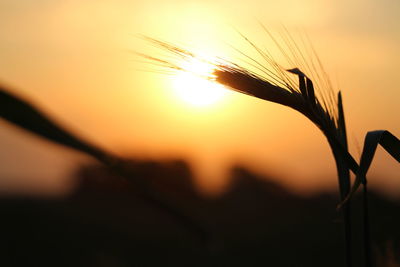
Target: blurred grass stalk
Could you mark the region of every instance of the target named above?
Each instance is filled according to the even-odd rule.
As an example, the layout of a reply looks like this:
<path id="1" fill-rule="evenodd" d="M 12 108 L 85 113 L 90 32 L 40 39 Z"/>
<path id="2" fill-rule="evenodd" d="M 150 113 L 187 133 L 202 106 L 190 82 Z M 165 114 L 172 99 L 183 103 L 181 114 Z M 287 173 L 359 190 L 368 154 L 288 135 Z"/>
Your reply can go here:
<path id="1" fill-rule="evenodd" d="M 96 159 L 110 168 L 116 174 L 131 181 L 138 187 L 140 196 L 157 208 L 167 212 L 175 218 L 181 224 L 193 232 L 197 238 L 202 242 L 209 242 L 209 234 L 203 226 L 185 212 L 179 208 L 164 195 L 154 190 L 146 179 L 146 177 L 139 177 L 130 166 L 129 161 L 112 154 L 83 139 L 72 133 L 72 131 L 68 130 L 49 116 L 26 100 L 10 92 L 12 91 L 0 86 L 0 118 L 5 120 L 27 131 L 37 135 L 49 141 L 63 145 L 86 154 Z"/>
<path id="2" fill-rule="evenodd" d="M 297 68 L 286 70 L 277 63 L 268 51 L 262 50 L 245 36 L 239 33 L 244 39 L 261 57 L 265 61 L 264 65 L 241 50 L 236 50 L 245 58 L 244 62 L 250 69 L 231 62 L 221 61 L 207 63 L 215 65 L 215 70 L 212 77 L 207 77 L 235 91 L 289 107 L 301 113 L 313 122 L 325 135 L 332 151 L 336 163 L 341 203 L 338 206 L 338 210 L 342 209 L 344 221 L 345 245 L 345 260 L 348 267 L 353 266 L 352 243 L 352 231 L 350 199 L 362 183 L 364 188 L 363 216 L 364 236 L 364 266 L 372 266 L 370 247 L 366 175 L 373 158 L 378 143 L 400 163 L 400 141 L 388 131 L 373 131 L 367 133 L 359 166 L 349 152 L 348 147 L 345 119 L 341 91 L 335 96 L 331 83 L 310 40 L 302 41 L 304 52 L 285 28 L 281 34 L 282 44 L 262 25 L 265 31 L 289 64 Z M 174 71 L 189 71 L 173 61 L 189 61 L 197 55 L 175 45 L 145 36 L 144 38 L 152 44 L 168 52 L 167 58 L 158 58 L 147 55 L 140 54 L 157 66 Z M 354 186 L 351 185 L 350 170 L 356 175 Z M 305 74 L 302 70 L 306 71 L 317 80 L 316 86 L 310 77 Z M 297 81 L 293 79 L 293 74 L 297 76 Z"/>

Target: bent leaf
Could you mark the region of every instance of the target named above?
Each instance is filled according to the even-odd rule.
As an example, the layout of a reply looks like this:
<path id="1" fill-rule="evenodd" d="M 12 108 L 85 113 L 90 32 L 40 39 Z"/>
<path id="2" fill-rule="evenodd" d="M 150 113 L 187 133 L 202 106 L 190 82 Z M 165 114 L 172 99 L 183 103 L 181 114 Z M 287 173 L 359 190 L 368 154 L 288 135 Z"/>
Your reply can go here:
<path id="1" fill-rule="evenodd" d="M 338 207 L 339 208 L 351 198 L 361 184 L 367 184 L 366 175 L 372 162 L 374 156 L 378 145 L 379 144 L 395 159 L 400 163 L 400 140 L 388 131 L 385 130 L 369 131 L 365 138 L 364 145 L 362 153 L 359 167 L 357 172 L 355 181 L 351 191 L 345 199 L 345 200 L 340 203 Z"/>

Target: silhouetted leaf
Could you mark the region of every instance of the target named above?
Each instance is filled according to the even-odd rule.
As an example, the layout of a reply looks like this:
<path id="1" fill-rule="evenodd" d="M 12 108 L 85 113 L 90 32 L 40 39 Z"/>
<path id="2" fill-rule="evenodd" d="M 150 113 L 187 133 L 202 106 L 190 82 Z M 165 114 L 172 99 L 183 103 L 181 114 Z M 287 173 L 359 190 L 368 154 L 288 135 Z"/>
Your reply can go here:
<path id="1" fill-rule="evenodd" d="M 339 90 L 338 95 L 338 121 L 337 119 L 338 125 L 338 131 L 340 139 L 341 142 L 346 149 L 348 149 L 347 138 L 347 134 L 345 120 L 343 104 L 341 92 Z"/>
<path id="2" fill-rule="evenodd" d="M 339 208 L 346 202 L 351 198 L 361 184 L 367 184 L 366 176 L 375 154 L 378 143 L 395 159 L 400 163 L 400 140 L 398 139 L 388 131 L 385 130 L 369 131 L 365 138 L 364 145 L 362 153 L 359 167 L 357 172 L 355 181 L 352 189 L 344 201 L 340 203 Z"/>

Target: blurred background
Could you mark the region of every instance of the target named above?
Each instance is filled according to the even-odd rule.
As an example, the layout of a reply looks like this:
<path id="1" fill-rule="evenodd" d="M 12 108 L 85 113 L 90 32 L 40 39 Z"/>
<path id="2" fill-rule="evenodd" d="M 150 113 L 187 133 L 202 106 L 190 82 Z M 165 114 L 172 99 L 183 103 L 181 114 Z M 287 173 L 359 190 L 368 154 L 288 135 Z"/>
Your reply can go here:
<path id="1" fill-rule="evenodd" d="M 33 102 L 53 118 L 80 136 L 118 155 L 133 159 L 141 177 L 164 177 L 163 181 L 178 179 L 173 185 L 162 185 L 169 195 L 175 196 L 177 192 L 186 192 L 190 196 L 176 196 L 176 203 L 183 203 L 191 198 L 186 207 L 205 221 L 213 219 L 203 214 L 217 204 L 213 214 L 221 214 L 210 232 L 222 233 L 224 242 L 232 241 L 232 248 L 212 243 L 211 251 L 216 251 L 215 266 L 226 260 L 225 254 L 241 250 L 248 242 L 252 244 L 241 260 L 230 258 L 240 266 L 250 258 L 261 259 L 264 247 L 276 256 L 271 262 L 281 262 L 283 266 L 298 266 L 289 260 L 284 265 L 285 251 L 299 255 L 298 246 L 288 247 L 277 245 L 312 240 L 304 249 L 319 247 L 332 257 L 342 244 L 340 228 L 335 222 L 340 219 L 334 208 L 337 202 L 337 181 L 334 161 L 325 138 L 314 125 L 298 113 L 281 106 L 232 92 L 226 92 L 213 102 L 199 105 L 182 96 L 180 87 L 191 87 L 195 80 L 178 80 L 179 75 L 164 75 L 157 73 L 156 67 L 145 63 L 133 52 L 138 52 L 157 57 L 164 55 L 139 36 L 144 35 L 167 41 L 208 56 L 215 56 L 240 63 L 243 57 L 236 49 L 262 62 L 258 55 L 238 33 L 242 33 L 260 47 L 269 50 L 286 69 L 296 67 L 285 63 L 258 22 L 265 24 L 272 34 L 279 35 L 283 24 L 298 41 L 306 33 L 315 47 L 336 90 L 342 90 L 351 152 L 356 159 L 360 155 L 365 134 L 368 130 L 385 129 L 400 137 L 399 111 L 400 83 L 397 75 L 400 58 L 400 2 L 394 0 L 318 1 L 172 1 L 106 0 L 100 1 L 0 0 L 0 84 Z M 4 214 L 9 220 L 4 222 L 3 229 L 14 226 L 8 240 L 34 240 L 20 250 L 28 253 L 37 241 L 42 245 L 31 251 L 32 260 L 44 261 L 39 251 L 50 249 L 56 240 L 49 237 L 65 234 L 60 240 L 83 266 L 89 266 L 86 257 L 96 266 L 105 261 L 104 266 L 130 266 L 128 247 L 132 240 L 153 240 L 147 234 L 153 233 L 160 225 L 149 226 L 139 239 L 137 233 L 152 221 L 166 222 L 136 203 L 130 189 L 108 180 L 109 175 L 92 158 L 40 139 L 0 119 L 0 189 Z M 372 189 L 385 197 L 376 196 L 376 211 L 383 211 L 374 229 L 387 229 L 386 233 L 375 232 L 376 242 L 380 242 L 381 255 L 386 255 L 398 235 L 394 226 L 400 188 L 400 165 L 379 147 L 368 176 Z M 166 243 L 173 242 L 177 260 L 181 254 L 179 244 L 188 244 L 193 235 L 187 232 L 182 239 L 159 239 L 158 248 L 146 247 L 142 256 L 152 250 L 165 253 Z M 86 246 L 95 246 L 93 255 L 80 257 L 71 248 L 77 241 L 74 234 L 87 241 Z M 112 251 L 110 243 L 97 241 L 111 239 L 120 246 L 104 260 L 101 251 Z M 129 214 L 131 208 L 145 218 L 138 222 L 135 215 L 124 224 L 124 214 Z M 194 247 L 186 258 L 201 258 L 194 242 Z M 57 201 L 42 200 L 44 196 L 67 196 Z M 32 220 L 29 228 L 17 235 L 24 226 L 17 223 Z M 102 221 L 109 216 L 118 216 L 115 222 Z M 233 223 L 240 217 L 252 218 L 245 222 Z M 113 208 L 109 210 L 96 210 L 103 204 Z M 312 264 L 313 258 L 302 258 L 297 259 Z M 312 228 L 319 229 L 311 238 L 308 234 Z M 45 226 L 52 223 L 57 226 L 49 230 Z M 224 232 L 227 223 L 234 226 Z M 271 216 L 282 218 L 274 223 Z M 9 263 L 19 257 L 9 256 Z M 35 221 L 39 213 L 44 220 Z M 175 231 L 167 227 L 164 234 Z M 296 209 L 303 215 L 291 214 Z M 99 221 L 98 229 L 91 227 Z M 332 266 L 340 264 L 340 258 Z"/>

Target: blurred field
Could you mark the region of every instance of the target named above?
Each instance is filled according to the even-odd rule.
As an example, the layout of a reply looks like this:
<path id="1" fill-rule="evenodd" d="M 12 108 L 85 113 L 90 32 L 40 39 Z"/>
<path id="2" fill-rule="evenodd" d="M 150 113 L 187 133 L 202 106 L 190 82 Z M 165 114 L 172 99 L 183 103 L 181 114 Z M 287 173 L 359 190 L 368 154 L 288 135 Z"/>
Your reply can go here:
<path id="1" fill-rule="evenodd" d="M 132 161 L 130 167 L 136 175 L 149 181 L 154 191 L 167 197 L 170 203 L 195 220 L 206 232 L 206 236 L 200 236 L 168 213 L 150 204 L 142 198 L 133 184 L 121 178 L 113 176 L 107 168 L 96 165 L 81 166 L 75 173 L 80 185 L 73 194 L 63 198 L 39 198 L 19 196 L 2 196 L 0 202 L 1 266 L 218 266 L 343 266 L 343 236 L 339 213 L 334 212 L 338 198 L 327 193 L 306 197 L 295 195 L 281 187 L 240 167 L 232 168 L 231 175 L 234 182 L 225 194 L 215 198 L 206 198 L 197 193 L 193 183 L 192 175 L 187 165 L 181 161 L 162 162 Z M 400 218 L 399 212 L 400 204 L 386 199 L 376 194 L 370 194 L 372 237 L 375 260 L 399 262 Z M 354 243 L 360 245 L 354 248 L 354 258 L 361 259 L 361 219 L 356 209 L 360 204 L 357 197 L 354 202 Z"/>

